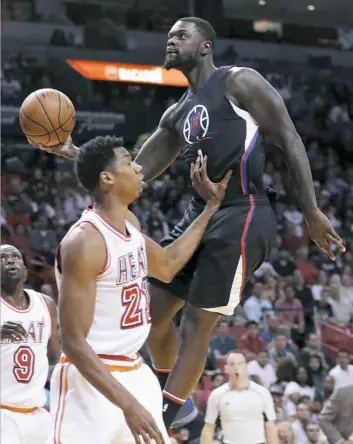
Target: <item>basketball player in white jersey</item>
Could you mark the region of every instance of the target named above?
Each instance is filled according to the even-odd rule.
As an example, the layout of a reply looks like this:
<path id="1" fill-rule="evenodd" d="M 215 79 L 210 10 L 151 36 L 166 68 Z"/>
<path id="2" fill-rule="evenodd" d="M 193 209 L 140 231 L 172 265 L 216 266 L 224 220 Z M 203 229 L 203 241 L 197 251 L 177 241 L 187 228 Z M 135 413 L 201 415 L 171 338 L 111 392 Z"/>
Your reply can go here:
<path id="1" fill-rule="evenodd" d="M 20 250 L 10 245 L 2 245 L 0 249 L 1 263 L 1 325 L 0 329 L 1 369 L 1 388 L 0 401 L 1 427 L 0 440 L 1 444 L 49 444 L 53 429 L 50 415 L 43 407 L 46 401 L 45 384 L 47 380 L 49 367 L 48 357 L 51 364 L 55 364 L 60 353 L 60 344 L 58 336 L 56 307 L 54 303 L 49 297 L 35 291 L 22 288 L 28 274 Z"/>
<path id="2" fill-rule="evenodd" d="M 223 198 L 230 177 L 230 173 L 218 184 L 211 183 L 206 172 L 206 158 L 202 163 L 200 157 L 192 167 L 191 176 L 194 186 L 207 202 L 205 209 L 201 214 L 179 239 L 165 249 L 140 232 L 138 221 L 127 208 L 141 194 L 143 187 L 143 177 L 141 167 L 133 162 L 121 139 L 114 137 L 97 137 L 83 146 L 75 163 L 77 176 L 83 186 L 93 194 L 95 203 L 93 208 L 85 210 L 80 220 L 71 228 L 59 247 L 56 264 L 56 272 L 59 289 L 59 311 L 62 345 L 64 354 L 54 371 L 51 383 L 51 411 L 55 419 L 55 444 L 111 444 L 150 443 L 152 439 L 159 444 L 169 441 L 162 417 L 162 394 L 158 380 L 148 366 L 144 364 L 138 353 L 150 332 L 149 295 L 147 289 L 147 274 L 153 275 L 168 283 L 190 258 L 197 247 L 211 217 L 217 210 Z"/>

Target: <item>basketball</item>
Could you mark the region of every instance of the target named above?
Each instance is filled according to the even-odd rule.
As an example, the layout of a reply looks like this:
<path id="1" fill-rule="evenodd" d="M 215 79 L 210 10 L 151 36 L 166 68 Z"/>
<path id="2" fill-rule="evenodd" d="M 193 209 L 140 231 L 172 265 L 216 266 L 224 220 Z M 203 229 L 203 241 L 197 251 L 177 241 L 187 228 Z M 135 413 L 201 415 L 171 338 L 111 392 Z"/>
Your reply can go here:
<path id="1" fill-rule="evenodd" d="M 36 145 L 41 145 L 44 147 L 49 147 L 57 145 L 65 141 L 72 132 L 75 125 L 75 109 L 70 99 L 60 91 L 52 89 L 40 89 L 30 94 L 24 101 L 20 109 L 20 114 L 19 118 L 22 131 L 30 142 Z"/>

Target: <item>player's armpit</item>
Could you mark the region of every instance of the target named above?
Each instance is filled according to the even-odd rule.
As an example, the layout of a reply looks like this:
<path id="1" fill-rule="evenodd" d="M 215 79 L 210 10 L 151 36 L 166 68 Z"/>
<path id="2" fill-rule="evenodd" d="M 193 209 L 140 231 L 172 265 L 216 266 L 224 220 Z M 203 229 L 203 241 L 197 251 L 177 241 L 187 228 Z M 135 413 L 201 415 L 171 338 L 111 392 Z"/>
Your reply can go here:
<path id="1" fill-rule="evenodd" d="M 170 124 L 170 119 L 176 105 L 173 105 L 166 110 L 161 119 L 157 129 L 146 141 L 141 148 L 135 159 L 136 163 L 142 166 L 143 170 L 144 179 L 147 183 L 162 174 L 172 163 L 181 151 L 183 144 L 176 132 Z"/>
<path id="2" fill-rule="evenodd" d="M 299 135 L 297 132 L 284 103 L 281 97 L 275 89 L 259 73 L 252 69 L 248 68 L 243 68 L 237 71 L 231 71 L 227 80 L 227 95 L 234 104 L 243 108 L 250 113 L 250 114 L 270 140 L 284 151 L 287 164 L 294 182 L 296 186 L 302 209 L 305 215 L 309 215 L 317 209 L 317 205 L 312 177 L 310 167 L 305 148 Z"/>
<path id="3" fill-rule="evenodd" d="M 62 274 L 59 299 L 59 310 L 62 347 L 66 355 L 73 363 L 86 380 L 90 383 L 108 399 L 125 411 L 132 405 L 136 404 L 136 400 L 108 371 L 97 355 L 85 340 L 93 320 L 96 298 L 96 277 L 104 266 L 106 258 L 105 246 L 103 237 L 94 227 L 87 223 L 81 225 L 74 230 L 64 239 L 60 250 Z"/>

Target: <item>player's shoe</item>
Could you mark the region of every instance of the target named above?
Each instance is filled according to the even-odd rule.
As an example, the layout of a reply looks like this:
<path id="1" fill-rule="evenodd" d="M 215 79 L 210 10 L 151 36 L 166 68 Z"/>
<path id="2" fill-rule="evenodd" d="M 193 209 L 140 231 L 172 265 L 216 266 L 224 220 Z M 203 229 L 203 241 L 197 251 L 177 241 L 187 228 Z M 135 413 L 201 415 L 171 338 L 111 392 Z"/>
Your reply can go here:
<path id="1" fill-rule="evenodd" d="M 171 428 L 177 429 L 182 427 L 188 424 L 194 420 L 198 415 L 198 411 L 195 405 L 191 399 L 192 398 L 187 398 L 184 404 L 180 409 L 178 413 L 171 426 Z"/>

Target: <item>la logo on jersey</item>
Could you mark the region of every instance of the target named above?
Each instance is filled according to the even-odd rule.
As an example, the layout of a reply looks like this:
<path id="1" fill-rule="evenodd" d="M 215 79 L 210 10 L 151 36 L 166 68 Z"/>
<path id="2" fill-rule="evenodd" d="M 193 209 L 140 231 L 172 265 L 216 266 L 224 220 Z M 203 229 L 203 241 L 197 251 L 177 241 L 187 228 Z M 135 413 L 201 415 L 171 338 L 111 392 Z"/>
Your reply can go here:
<path id="1" fill-rule="evenodd" d="M 207 134 L 209 127 L 209 114 L 207 108 L 203 105 L 195 105 L 192 109 L 188 114 L 185 120 L 183 130 L 183 134 L 186 142 L 190 145 L 195 143 L 204 138 Z"/>

